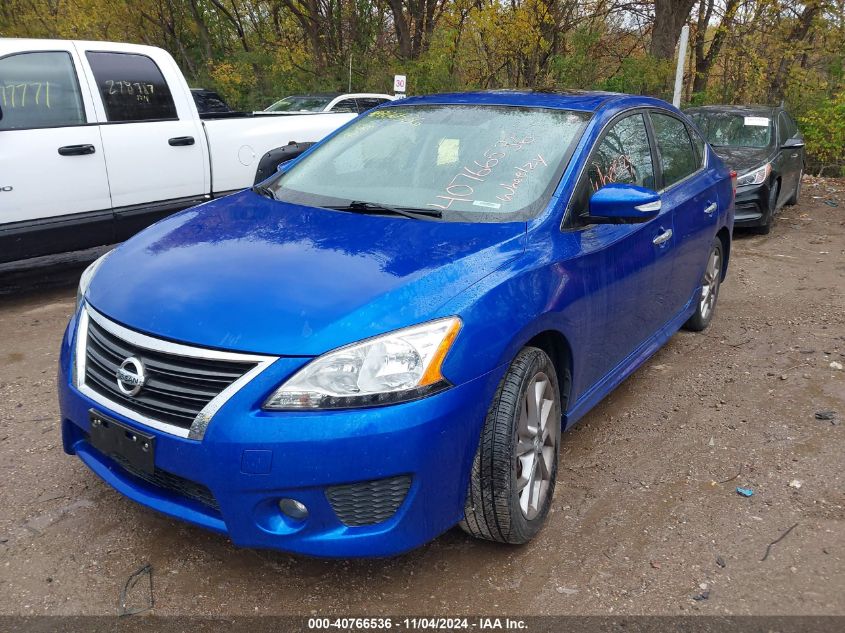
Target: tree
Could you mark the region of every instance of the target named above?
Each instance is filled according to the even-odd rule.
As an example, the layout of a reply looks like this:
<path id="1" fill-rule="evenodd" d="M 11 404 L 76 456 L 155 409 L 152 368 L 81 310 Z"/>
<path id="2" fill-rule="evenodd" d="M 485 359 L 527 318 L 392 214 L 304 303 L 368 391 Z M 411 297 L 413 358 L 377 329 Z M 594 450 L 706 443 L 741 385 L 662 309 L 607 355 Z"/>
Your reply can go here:
<path id="1" fill-rule="evenodd" d="M 654 0 L 654 19 L 652 27 L 652 34 L 649 54 L 658 59 L 670 59 L 674 56 L 676 46 L 682 29 L 688 18 L 696 0 Z"/>

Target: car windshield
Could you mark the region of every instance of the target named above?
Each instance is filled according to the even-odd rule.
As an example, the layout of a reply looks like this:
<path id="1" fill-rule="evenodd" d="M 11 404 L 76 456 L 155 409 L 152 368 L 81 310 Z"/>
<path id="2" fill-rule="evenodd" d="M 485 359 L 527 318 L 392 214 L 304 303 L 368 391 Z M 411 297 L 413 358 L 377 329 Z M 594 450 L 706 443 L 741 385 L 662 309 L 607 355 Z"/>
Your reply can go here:
<path id="1" fill-rule="evenodd" d="M 567 161 L 589 118 L 588 114 L 554 109 L 452 105 L 387 107 L 363 116 L 321 145 L 268 185 L 277 200 L 317 207 L 343 206 L 355 202 L 442 213 L 444 220 L 486 222 L 523 220 L 537 214 L 548 203 Z"/>
<path id="2" fill-rule="evenodd" d="M 770 117 L 764 116 L 755 116 L 735 113 L 719 112 L 698 112 L 689 114 L 702 132 L 709 143 L 716 146 L 733 147 L 764 148 L 769 145 L 772 137 L 772 121 Z"/>
<path id="3" fill-rule="evenodd" d="M 309 96 L 291 96 L 281 99 L 264 110 L 270 112 L 306 111 L 315 112 L 321 112 L 331 100 L 331 97 Z"/>

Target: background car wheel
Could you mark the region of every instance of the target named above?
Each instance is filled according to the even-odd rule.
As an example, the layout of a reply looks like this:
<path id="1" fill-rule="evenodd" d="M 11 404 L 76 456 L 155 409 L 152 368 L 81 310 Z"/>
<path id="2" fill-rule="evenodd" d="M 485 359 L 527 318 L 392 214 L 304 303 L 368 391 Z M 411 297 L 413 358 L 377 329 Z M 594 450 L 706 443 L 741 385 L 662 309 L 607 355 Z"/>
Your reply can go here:
<path id="1" fill-rule="evenodd" d="M 765 223 L 762 225 L 753 229 L 755 233 L 762 235 L 766 235 L 770 233 L 776 211 L 776 207 L 779 194 L 780 183 L 776 181 L 770 189 L 767 204 L 767 211 Z"/>
<path id="2" fill-rule="evenodd" d="M 476 537 L 511 544 L 527 543 L 542 526 L 550 506 L 555 486 L 561 429 L 560 391 L 554 366 L 548 355 L 538 348 L 526 347 L 518 354 L 500 383 L 488 412 L 472 468 L 465 507 L 465 516 L 460 525 L 467 532 Z"/>
<path id="3" fill-rule="evenodd" d="M 702 280 L 702 285 L 696 303 L 696 311 L 684 325 L 684 329 L 692 331 L 702 331 L 708 326 L 712 318 L 717 300 L 721 282 L 723 259 L 723 247 L 720 239 L 715 237 Z"/>
<path id="4" fill-rule="evenodd" d="M 794 206 L 799 202 L 802 186 L 803 172 L 803 168 L 799 173 L 797 183 L 794 192 L 792 196 L 785 204 L 788 206 Z"/>

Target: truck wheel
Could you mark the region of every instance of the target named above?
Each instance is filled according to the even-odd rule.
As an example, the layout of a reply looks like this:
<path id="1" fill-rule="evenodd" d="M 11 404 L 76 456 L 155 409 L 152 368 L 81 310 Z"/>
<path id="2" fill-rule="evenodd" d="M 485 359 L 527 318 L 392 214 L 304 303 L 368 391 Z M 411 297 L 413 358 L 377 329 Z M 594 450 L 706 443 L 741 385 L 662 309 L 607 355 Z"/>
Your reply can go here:
<path id="1" fill-rule="evenodd" d="M 465 508 L 465 516 L 459 525 L 467 532 L 475 537 L 511 544 L 527 543 L 541 528 L 550 507 L 556 480 L 561 430 L 560 393 L 556 371 L 550 357 L 542 349 L 527 347 L 519 352 L 501 381 L 488 412 L 472 467 Z"/>
<path id="2" fill-rule="evenodd" d="M 718 237 L 714 239 L 703 277 L 701 287 L 696 299 L 696 311 L 684 325 L 684 329 L 697 332 L 706 329 L 712 319 L 718 297 L 722 275 L 723 253 L 722 241 Z"/>

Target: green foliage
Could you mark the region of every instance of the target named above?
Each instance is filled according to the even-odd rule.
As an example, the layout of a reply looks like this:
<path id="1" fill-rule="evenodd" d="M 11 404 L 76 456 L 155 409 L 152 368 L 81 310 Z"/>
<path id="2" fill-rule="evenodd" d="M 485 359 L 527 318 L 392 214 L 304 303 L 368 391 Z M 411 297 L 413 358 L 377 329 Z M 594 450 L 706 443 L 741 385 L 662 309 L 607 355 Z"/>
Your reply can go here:
<path id="1" fill-rule="evenodd" d="M 84 38 L 152 44 L 169 50 L 194 87 L 215 88 L 237 109 L 261 109 L 287 94 L 347 90 L 351 57 L 353 92 L 391 92 L 393 74 L 407 74 L 409 94 L 495 88 L 562 89 L 599 89 L 671 98 L 675 62 L 648 56 L 654 24 L 653 3 L 616 4 L 601 0 L 404 0 L 393 6 L 386 0 L 123 0 L 0 0 L 0 37 Z M 696 62 L 709 57 L 694 92 L 684 95 L 688 104 L 727 103 L 778 103 L 784 99 L 808 136 L 808 150 L 814 166 L 842 165 L 841 105 L 845 82 L 845 4 L 840 0 L 718 0 L 711 15 L 696 6 L 678 21 L 692 24 L 692 43 L 686 74 L 689 91 Z M 697 51 L 695 44 L 698 31 L 704 31 Z"/>
<path id="2" fill-rule="evenodd" d="M 672 94 L 670 88 L 675 64 L 670 60 L 662 60 L 643 54 L 638 56 L 631 56 L 623 60 L 617 72 L 600 84 L 603 89 L 618 92 L 637 94 L 645 94 L 671 100 Z"/>
<path id="3" fill-rule="evenodd" d="M 800 123 L 807 145 L 807 150 L 813 162 L 812 167 L 820 174 L 825 171 L 832 172 L 838 172 L 845 168 L 845 89 L 835 95 L 822 101 L 819 105 L 800 118 Z"/>

